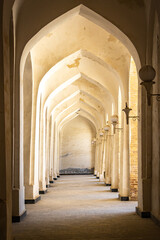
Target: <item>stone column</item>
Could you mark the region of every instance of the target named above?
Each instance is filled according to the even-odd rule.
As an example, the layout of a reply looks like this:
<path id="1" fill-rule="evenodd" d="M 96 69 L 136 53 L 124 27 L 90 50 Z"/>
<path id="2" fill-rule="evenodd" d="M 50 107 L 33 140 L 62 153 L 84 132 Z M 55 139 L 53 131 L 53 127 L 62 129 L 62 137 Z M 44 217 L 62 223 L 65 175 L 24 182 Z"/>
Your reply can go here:
<path id="1" fill-rule="evenodd" d="M 100 165 L 100 181 L 104 181 L 104 168 L 105 170 L 104 166 L 105 162 L 104 164 L 105 160 L 105 132 L 104 135 L 100 137 L 101 143 L 101 150 Z"/>
<path id="2" fill-rule="evenodd" d="M 103 180 L 105 183 L 105 175 L 106 161 L 107 147 L 106 149 L 107 139 L 107 134 L 105 131 L 104 135 L 104 139 L 103 142 L 104 140 L 103 152 L 104 150 L 103 155 L 103 161 L 102 170 Z"/>
<path id="3" fill-rule="evenodd" d="M 119 192 L 120 196 L 119 194 L 120 197 L 122 195 L 122 191 L 123 177 L 123 146 L 124 148 L 123 141 L 124 143 L 123 136 L 123 130 L 120 134 L 120 179 L 119 188 Z"/>
<path id="4" fill-rule="evenodd" d="M 98 162 L 97 167 L 97 179 L 100 179 L 101 169 L 102 154 L 102 140 L 99 136 L 98 141 L 98 157 L 97 155 L 98 159 L 97 164 Z"/>
<path id="5" fill-rule="evenodd" d="M 46 143 L 45 148 L 45 154 L 46 168 L 46 174 L 45 178 L 46 182 L 46 187 L 49 187 L 49 126 L 50 128 L 49 123 L 49 121 L 47 117 L 46 118 L 46 132 L 45 130 L 46 134 L 45 139 Z"/>
<path id="6" fill-rule="evenodd" d="M 152 86 L 148 89 L 152 92 L 152 88 L 153 80 L 155 76 L 155 70 L 150 66 L 145 66 L 140 70 L 139 74 L 141 78 L 143 81 L 144 87 L 143 85 L 141 88 L 141 100 L 140 104 L 141 108 L 140 117 L 141 115 L 138 134 L 139 133 L 138 139 L 139 143 L 138 145 L 139 147 L 139 152 L 138 173 L 138 206 L 136 209 L 137 213 L 142 217 L 150 217 L 151 207 L 151 197 L 152 191 L 151 193 L 152 175 L 152 106 L 149 98 L 149 94 L 147 95 L 145 87 L 144 88 L 145 84 Z"/>
<path id="7" fill-rule="evenodd" d="M 23 132 L 24 128 L 23 121 L 24 118 L 23 113 L 23 84 L 19 84 L 21 83 L 14 77 L 13 88 L 13 173 L 12 171 L 13 176 L 13 180 L 12 201 L 12 215 L 13 215 L 12 219 L 15 223 L 15 221 L 20 221 L 22 217 L 26 215 L 26 211 L 24 201 L 24 191 L 25 193 L 24 184 L 24 169 L 23 148 Z M 19 76 L 19 70 L 18 65 L 15 71 L 15 76 Z"/>
<path id="8" fill-rule="evenodd" d="M 50 147 L 49 156 L 50 159 L 49 160 L 50 167 L 49 165 L 49 179 L 50 183 L 53 183 L 53 134 L 54 128 L 53 130 L 54 124 L 52 117 L 51 115 L 50 121 L 51 125 L 50 126 L 50 130 L 49 128 L 50 132 L 50 136 L 49 149 Z"/>
<path id="9" fill-rule="evenodd" d="M 54 180 L 57 180 L 57 124 L 58 123 L 54 122 L 54 152 L 53 167 L 53 176 Z"/>
<path id="10" fill-rule="evenodd" d="M 1 51 L 0 58 L 0 239 L 8 240 L 12 240 L 12 222 L 11 224 L 12 218 L 12 189 L 11 182 L 12 184 L 11 173 L 11 126 L 11 98 L 10 94 L 11 92 L 10 79 L 11 75 L 10 70 L 10 61 L 9 49 L 11 45 L 9 41 L 9 27 L 10 22 L 8 16 L 8 21 L 4 20 L 3 15 L 3 10 L 6 9 L 6 1 L 1 1 L 0 4 L 0 53 Z M 11 7 L 10 10 L 7 8 L 10 17 L 11 11 Z M 11 35 L 13 37 L 13 31 Z M 4 36 L 5 42 L 3 39 Z M 3 17 L 3 22 L 2 20 Z M 12 82 L 12 77 L 11 80 Z"/>
<path id="11" fill-rule="evenodd" d="M 95 158 L 94 171 L 94 176 L 98 175 L 97 174 L 97 142 L 93 143 L 95 144 Z"/>
<path id="12" fill-rule="evenodd" d="M 152 150 L 151 147 L 152 137 L 151 128 L 152 124 L 151 117 L 151 106 L 147 106 L 147 104 L 144 98 L 142 96 L 143 101 L 142 108 L 142 115 L 141 128 L 142 134 L 141 139 L 142 137 L 141 148 L 142 153 L 139 163 L 138 168 L 139 166 L 138 175 L 138 207 L 136 210 L 138 214 L 142 217 L 150 217 L 151 207 L 151 192 L 152 172 L 152 163 L 151 154 Z"/>
<path id="13" fill-rule="evenodd" d="M 105 180 L 106 186 L 111 186 L 111 171 L 112 155 L 113 155 L 112 150 L 113 146 L 112 145 L 113 136 L 108 134 L 107 133 L 106 144 L 106 158 L 105 173 Z"/>
<path id="14" fill-rule="evenodd" d="M 32 112 L 32 67 L 31 58 L 30 54 L 29 54 L 26 60 L 24 71 L 23 83 L 24 103 L 24 140 L 23 144 L 24 150 L 24 174 L 25 194 L 25 203 L 34 203 L 40 200 L 39 191 L 38 175 L 35 164 L 35 159 L 31 159 L 31 132 Z"/>
<path id="15" fill-rule="evenodd" d="M 117 130 L 113 137 L 113 155 L 112 166 L 111 181 L 111 191 L 114 192 L 118 192 L 119 184 L 119 175 L 118 170 L 119 166 L 118 161 L 118 139 L 119 141 Z"/>
<path id="16" fill-rule="evenodd" d="M 60 161 L 59 163 L 60 159 L 60 155 L 59 157 L 60 153 L 60 134 L 59 129 L 58 127 L 57 136 L 57 177 L 60 177 L 59 171 Z"/>
<path id="17" fill-rule="evenodd" d="M 43 106 L 42 106 L 40 114 L 41 119 L 40 134 L 40 159 L 39 176 L 39 193 L 41 194 L 45 194 L 47 192 L 46 187 L 46 182 L 45 177 L 46 169 L 45 154 L 44 150 L 45 152 L 45 144 L 44 140 L 45 132 L 45 127 L 46 127 L 45 125 L 43 113 L 44 109 Z"/>
<path id="18" fill-rule="evenodd" d="M 138 206 L 136 209 L 137 213 L 142 217 L 150 217 L 151 213 L 151 209 L 152 187 L 152 98 L 150 97 L 150 93 L 152 93 L 152 86 L 154 83 L 153 81 L 155 77 L 156 73 L 153 67 L 149 65 L 145 65 L 147 66 L 142 67 L 139 72 L 139 75 L 143 82 L 142 83 L 143 86 L 141 88 L 140 114 L 141 118 L 140 119 L 140 123 L 138 127 L 138 131 L 139 135 L 138 137 L 139 145 L 138 143 L 139 149 L 138 174 Z"/>
<path id="19" fill-rule="evenodd" d="M 123 146 L 123 162 L 121 176 L 122 177 L 121 180 L 122 181 L 121 184 L 120 197 L 121 201 L 127 201 L 129 200 L 130 186 L 130 170 L 129 153 L 129 124 L 127 125 L 125 121 L 124 125 Z M 125 118 L 124 120 L 126 120 Z"/>
<path id="20" fill-rule="evenodd" d="M 101 146 L 99 137 L 97 137 L 96 145 L 97 151 L 96 150 L 97 156 L 96 154 L 96 159 L 97 165 L 96 163 L 97 168 L 97 172 L 96 175 L 97 179 L 99 179 L 100 173 L 100 144 Z"/>

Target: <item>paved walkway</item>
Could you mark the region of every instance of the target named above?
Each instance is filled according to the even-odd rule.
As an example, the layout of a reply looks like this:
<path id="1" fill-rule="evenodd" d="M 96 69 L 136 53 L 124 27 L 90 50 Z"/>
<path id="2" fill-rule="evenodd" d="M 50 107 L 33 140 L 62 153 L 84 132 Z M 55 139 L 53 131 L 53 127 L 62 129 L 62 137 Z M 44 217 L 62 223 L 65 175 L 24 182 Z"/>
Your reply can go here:
<path id="1" fill-rule="evenodd" d="M 61 176 L 49 189 L 47 194 L 42 196 L 42 200 L 34 205 L 26 205 L 27 211 L 27 217 L 20 223 L 13 223 L 13 234 L 15 240 L 62 240 L 94 240 L 98 239 L 113 240 L 160 240 L 160 228 L 149 219 L 141 219 L 135 212 L 136 202 L 122 202 L 117 199 L 118 195 L 117 193 L 111 193 L 108 186 L 107 188 L 103 183 L 98 182 L 93 176 Z"/>

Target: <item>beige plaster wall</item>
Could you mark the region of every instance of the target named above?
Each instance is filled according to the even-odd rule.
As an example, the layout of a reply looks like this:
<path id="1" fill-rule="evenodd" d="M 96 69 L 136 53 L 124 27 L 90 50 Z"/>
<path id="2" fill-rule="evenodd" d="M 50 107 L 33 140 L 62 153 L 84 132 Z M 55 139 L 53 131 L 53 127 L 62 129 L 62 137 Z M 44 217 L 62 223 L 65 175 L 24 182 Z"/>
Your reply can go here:
<path id="1" fill-rule="evenodd" d="M 129 134 L 129 139 L 130 147 L 129 145 L 130 163 L 130 199 L 133 200 L 137 200 L 138 194 L 138 127 L 139 121 L 134 119 L 129 119 L 129 127 L 130 125 Z M 134 62 L 133 58 L 131 58 L 130 70 L 129 87 L 129 106 L 132 110 L 130 114 L 130 116 L 137 116 L 138 114 L 138 78 L 136 66 Z"/>
<path id="2" fill-rule="evenodd" d="M 95 135 L 95 130 L 89 121 L 84 118 L 80 116 L 78 116 L 78 117 L 72 120 L 63 127 L 61 132 L 60 159 L 60 170 L 71 168 L 73 170 L 70 172 L 76 171 L 75 168 L 81 169 L 82 172 L 84 172 L 84 169 L 88 168 L 88 171 L 92 169 L 94 166 L 94 155 L 95 157 L 94 148 L 95 148 L 91 143 L 92 139 Z"/>
<path id="3" fill-rule="evenodd" d="M 31 130 L 31 119 L 32 101 L 32 69 L 31 58 L 30 54 L 29 54 L 26 61 L 24 73 L 24 87 L 23 91 L 24 95 L 24 112 L 23 110 L 24 118 L 24 139 L 23 144 L 24 152 L 23 150 L 24 156 L 23 154 L 24 162 L 24 181 L 25 185 L 28 184 L 29 184 L 30 172 L 30 148 Z"/>

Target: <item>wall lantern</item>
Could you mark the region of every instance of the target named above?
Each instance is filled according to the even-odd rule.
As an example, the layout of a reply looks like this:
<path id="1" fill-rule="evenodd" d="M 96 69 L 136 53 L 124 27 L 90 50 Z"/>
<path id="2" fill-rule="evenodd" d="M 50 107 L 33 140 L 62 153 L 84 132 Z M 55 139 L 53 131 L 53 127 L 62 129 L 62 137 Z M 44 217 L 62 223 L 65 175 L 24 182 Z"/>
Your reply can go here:
<path id="1" fill-rule="evenodd" d="M 97 143 L 96 142 L 96 138 L 93 138 L 91 142 L 93 144 Z"/>
<path id="2" fill-rule="evenodd" d="M 99 134 L 101 138 L 102 136 L 103 138 L 104 133 L 102 129 Z"/>
<path id="3" fill-rule="evenodd" d="M 107 123 L 104 127 L 104 131 L 107 132 L 110 130 L 110 127 Z"/>
<path id="4" fill-rule="evenodd" d="M 160 101 L 160 94 L 151 94 L 152 87 L 155 82 L 153 81 L 156 75 L 156 71 L 155 70 L 152 66 L 148 65 L 146 65 L 142 67 L 139 71 L 139 76 L 142 80 L 143 82 L 140 83 L 141 86 L 142 84 L 145 88 L 147 93 L 147 97 L 148 105 L 151 105 L 151 98 L 152 96 L 156 96 L 157 97 L 157 101 Z"/>
<path id="5" fill-rule="evenodd" d="M 126 107 L 123 109 L 121 110 L 125 112 L 126 116 L 126 122 L 128 126 L 129 122 L 129 118 L 136 119 L 134 120 L 139 119 L 139 116 L 129 116 L 129 114 L 132 109 L 128 107 L 127 102 L 126 103 Z"/>
<path id="6" fill-rule="evenodd" d="M 112 115 L 111 118 L 111 122 L 113 125 L 113 129 L 115 135 L 116 124 L 117 126 L 118 123 L 118 116 L 116 115 Z"/>

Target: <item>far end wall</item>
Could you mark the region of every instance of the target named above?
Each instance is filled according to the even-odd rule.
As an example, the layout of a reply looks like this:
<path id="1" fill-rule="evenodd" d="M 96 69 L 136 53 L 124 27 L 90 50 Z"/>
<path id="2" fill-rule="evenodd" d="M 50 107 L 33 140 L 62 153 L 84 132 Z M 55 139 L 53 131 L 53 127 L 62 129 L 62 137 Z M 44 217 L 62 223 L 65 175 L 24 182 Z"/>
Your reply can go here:
<path id="1" fill-rule="evenodd" d="M 82 174 L 93 173 L 95 157 L 95 149 L 94 145 L 91 144 L 92 138 L 94 138 L 95 134 L 95 129 L 91 123 L 86 119 L 80 116 L 76 117 L 78 118 L 75 118 L 68 123 L 62 128 L 60 136 L 60 174 Z"/>

